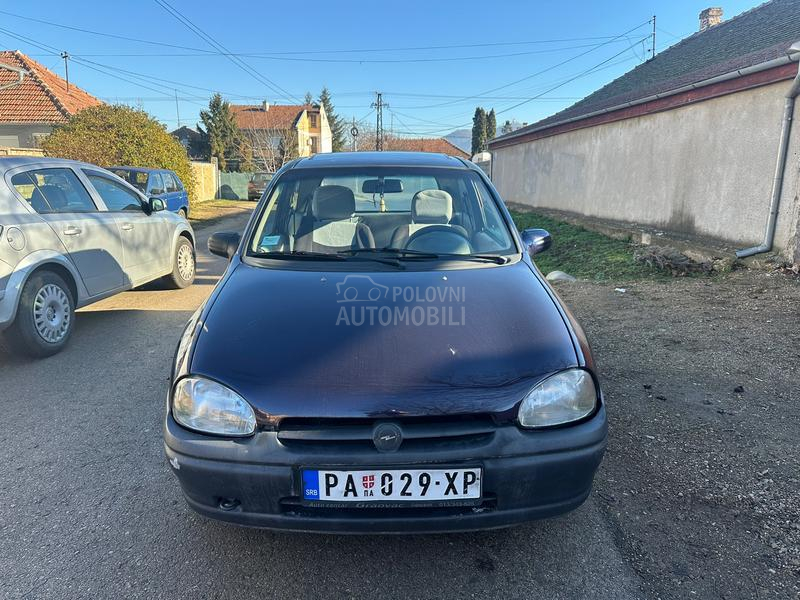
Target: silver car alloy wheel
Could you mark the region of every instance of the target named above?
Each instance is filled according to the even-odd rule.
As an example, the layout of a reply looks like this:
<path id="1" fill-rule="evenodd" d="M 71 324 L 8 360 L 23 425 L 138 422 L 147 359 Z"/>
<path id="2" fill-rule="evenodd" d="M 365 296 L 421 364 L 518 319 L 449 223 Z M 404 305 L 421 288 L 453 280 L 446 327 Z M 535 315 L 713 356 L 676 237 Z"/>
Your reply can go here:
<path id="1" fill-rule="evenodd" d="M 195 268 L 195 261 L 191 247 L 187 244 L 182 244 L 178 250 L 177 261 L 178 271 L 181 277 L 185 281 L 189 281 L 193 276 Z"/>
<path id="2" fill-rule="evenodd" d="M 39 335 L 46 341 L 52 343 L 59 343 L 67 334 L 71 320 L 71 310 L 69 298 L 62 288 L 52 283 L 48 283 L 39 290 L 34 298 L 33 307 L 34 324 Z"/>

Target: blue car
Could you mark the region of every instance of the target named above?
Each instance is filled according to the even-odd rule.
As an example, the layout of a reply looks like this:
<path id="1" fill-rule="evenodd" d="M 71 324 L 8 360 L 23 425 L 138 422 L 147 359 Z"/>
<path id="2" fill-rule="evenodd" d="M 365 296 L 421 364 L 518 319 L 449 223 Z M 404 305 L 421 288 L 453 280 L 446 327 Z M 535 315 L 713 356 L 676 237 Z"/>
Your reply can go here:
<path id="1" fill-rule="evenodd" d="M 165 202 L 167 210 L 176 213 L 185 218 L 189 216 L 189 201 L 187 192 L 182 182 L 174 171 L 163 169 L 156 169 L 125 166 L 110 167 L 109 170 L 135 187 L 147 196 L 161 199 Z"/>
<path id="2" fill-rule="evenodd" d="M 606 446 L 608 417 L 587 337 L 532 261 L 551 244 L 550 234 L 538 228 L 519 232 L 491 182 L 475 164 L 438 153 L 346 152 L 313 155 L 287 164 L 273 177 L 244 232 L 214 232 L 207 249 L 231 262 L 207 303 L 191 318 L 176 350 L 164 426 L 165 453 L 191 508 L 204 515 L 238 524 L 288 530 L 344 533 L 425 533 L 493 528 L 574 510 L 587 498 Z"/>

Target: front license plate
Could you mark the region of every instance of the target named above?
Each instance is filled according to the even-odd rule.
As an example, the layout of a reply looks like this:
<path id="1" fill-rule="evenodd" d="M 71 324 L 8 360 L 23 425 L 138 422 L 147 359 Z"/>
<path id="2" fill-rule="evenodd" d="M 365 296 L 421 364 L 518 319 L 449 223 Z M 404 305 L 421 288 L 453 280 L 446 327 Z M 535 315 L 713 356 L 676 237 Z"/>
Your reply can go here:
<path id="1" fill-rule="evenodd" d="M 455 501 L 480 499 L 482 472 L 481 468 L 467 468 L 465 469 L 424 469 L 347 471 L 303 470 L 303 497 L 305 501 L 355 502 L 385 501 L 402 502 Z"/>

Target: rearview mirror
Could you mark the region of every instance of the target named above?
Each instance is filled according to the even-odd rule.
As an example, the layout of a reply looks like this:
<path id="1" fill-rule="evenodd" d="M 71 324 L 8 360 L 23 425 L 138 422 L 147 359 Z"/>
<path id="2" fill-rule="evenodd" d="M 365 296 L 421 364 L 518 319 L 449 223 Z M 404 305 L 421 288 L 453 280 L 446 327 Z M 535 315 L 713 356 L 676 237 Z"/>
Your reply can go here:
<path id="1" fill-rule="evenodd" d="M 207 244 L 208 249 L 212 254 L 223 257 L 229 260 L 236 254 L 241 238 L 241 234 L 234 232 L 215 232 L 209 238 Z"/>
<path id="2" fill-rule="evenodd" d="M 398 193 L 403 191 L 403 185 L 401 179 L 368 179 L 363 182 L 362 187 L 362 193 L 373 194 Z"/>
<path id="3" fill-rule="evenodd" d="M 548 249 L 552 243 L 552 239 L 550 234 L 547 230 L 535 228 L 526 229 L 521 232 L 521 237 L 523 245 L 526 251 L 531 257 Z"/>

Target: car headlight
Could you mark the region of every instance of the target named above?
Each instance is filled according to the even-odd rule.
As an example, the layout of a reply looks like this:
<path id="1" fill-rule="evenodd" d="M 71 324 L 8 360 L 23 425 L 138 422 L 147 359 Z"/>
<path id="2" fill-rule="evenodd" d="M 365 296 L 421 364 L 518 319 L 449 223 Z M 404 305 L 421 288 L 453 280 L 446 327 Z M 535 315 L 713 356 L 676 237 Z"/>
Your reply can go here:
<path id="1" fill-rule="evenodd" d="M 587 371 L 580 369 L 570 369 L 556 374 L 537 384 L 527 395 L 521 404 L 518 414 L 518 421 L 521 426 L 527 428 L 538 428 L 564 424 L 584 418 L 595 410 L 597 403 L 597 391 L 591 375 Z"/>
<path id="2" fill-rule="evenodd" d="M 255 414 L 251 406 L 238 394 L 219 383 L 199 377 L 186 377 L 176 384 L 173 396 L 172 409 L 173 416 L 178 423 L 190 429 L 205 433 L 230 436 L 247 436 L 254 433 L 256 424 Z"/>

